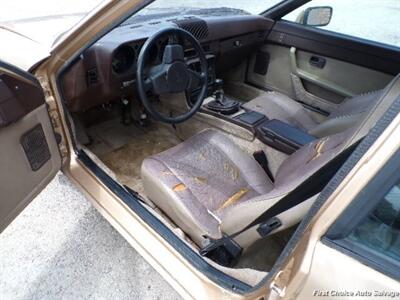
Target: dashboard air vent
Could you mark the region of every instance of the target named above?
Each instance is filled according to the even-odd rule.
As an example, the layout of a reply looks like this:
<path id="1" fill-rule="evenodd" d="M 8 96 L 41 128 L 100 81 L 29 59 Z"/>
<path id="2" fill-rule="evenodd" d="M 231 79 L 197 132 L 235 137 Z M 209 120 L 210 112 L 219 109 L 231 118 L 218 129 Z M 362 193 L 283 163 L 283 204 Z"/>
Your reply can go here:
<path id="1" fill-rule="evenodd" d="M 179 19 L 181 20 L 176 20 L 173 22 L 179 26 L 177 27 L 179 27 L 189 32 L 195 37 L 200 40 L 205 39 L 208 35 L 209 34 L 208 27 L 206 21 L 203 20 L 199 18 L 193 17 L 189 17 L 191 18 Z"/>
<path id="2" fill-rule="evenodd" d="M 87 85 L 90 86 L 98 83 L 98 75 L 97 68 L 92 68 L 87 71 Z"/>

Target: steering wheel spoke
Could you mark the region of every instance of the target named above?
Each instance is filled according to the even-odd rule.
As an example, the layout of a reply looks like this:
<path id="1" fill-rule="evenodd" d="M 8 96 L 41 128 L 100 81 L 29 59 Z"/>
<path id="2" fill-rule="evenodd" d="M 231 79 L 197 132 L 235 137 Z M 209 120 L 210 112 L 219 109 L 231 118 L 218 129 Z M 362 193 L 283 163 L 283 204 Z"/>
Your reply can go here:
<path id="1" fill-rule="evenodd" d="M 163 65 L 159 65 L 155 67 L 150 71 L 149 80 L 151 84 L 151 88 L 154 93 L 159 95 L 163 94 L 168 93 L 169 90 L 167 78 L 167 73 Z"/>
<path id="2" fill-rule="evenodd" d="M 143 83 L 143 88 L 145 92 L 148 92 L 152 90 L 153 88 L 152 80 L 150 78 L 146 78 Z"/>
<path id="3" fill-rule="evenodd" d="M 189 69 L 188 72 L 189 81 L 188 82 L 187 91 L 191 91 L 201 86 L 205 81 L 206 80 L 205 75 L 204 73 L 199 73 L 195 71 Z"/>
<path id="4" fill-rule="evenodd" d="M 184 51 L 182 46 L 177 44 L 169 44 L 165 47 L 163 55 L 163 63 L 168 64 L 170 64 L 177 61 L 184 61 Z"/>

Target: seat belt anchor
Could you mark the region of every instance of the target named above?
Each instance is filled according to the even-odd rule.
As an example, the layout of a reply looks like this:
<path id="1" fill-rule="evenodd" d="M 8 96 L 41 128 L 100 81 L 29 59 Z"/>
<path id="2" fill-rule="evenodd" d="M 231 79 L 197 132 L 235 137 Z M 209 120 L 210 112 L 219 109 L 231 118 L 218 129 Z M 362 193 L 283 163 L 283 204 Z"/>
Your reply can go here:
<path id="1" fill-rule="evenodd" d="M 264 238 L 277 228 L 279 228 L 282 224 L 279 218 L 275 217 L 273 217 L 271 218 L 265 222 L 261 223 L 261 225 L 257 228 L 257 232 L 259 233 L 262 238 Z"/>
<path id="2" fill-rule="evenodd" d="M 200 255 L 208 257 L 221 264 L 225 266 L 231 266 L 236 263 L 241 254 L 243 249 L 240 246 L 234 239 L 229 236 L 225 235 L 219 239 L 212 239 L 208 238 L 207 241 L 208 241 L 207 245 L 200 249 Z"/>

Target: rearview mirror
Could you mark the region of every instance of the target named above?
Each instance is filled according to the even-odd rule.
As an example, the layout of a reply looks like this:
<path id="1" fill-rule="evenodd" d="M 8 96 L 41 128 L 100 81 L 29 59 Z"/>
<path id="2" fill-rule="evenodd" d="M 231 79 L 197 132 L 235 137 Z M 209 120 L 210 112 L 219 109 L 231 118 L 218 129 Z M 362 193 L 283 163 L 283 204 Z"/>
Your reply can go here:
<path id="1" fill-rule="evenodd" d="M 310 7 L 305 10 L 303 15 L 302 24 L 310 26 L 325 26 L 329 24 L 331 19 L 333 10 L 332 7 L 326 6 L 320 6 L 316 7 Z"/>

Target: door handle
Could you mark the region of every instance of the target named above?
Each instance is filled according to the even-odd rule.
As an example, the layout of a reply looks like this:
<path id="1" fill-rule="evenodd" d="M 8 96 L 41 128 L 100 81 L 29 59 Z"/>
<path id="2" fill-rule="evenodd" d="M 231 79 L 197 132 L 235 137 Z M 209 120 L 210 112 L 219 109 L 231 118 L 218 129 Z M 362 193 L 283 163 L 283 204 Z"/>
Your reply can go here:
<path id="1" fill-rule="evenodd" d="M 316 56 L 311 56 L 309 61 L 310 65 L 321 69 L 324 68 L 324 67 L 326 63 L 326 59 L 322 57 Z"/>

